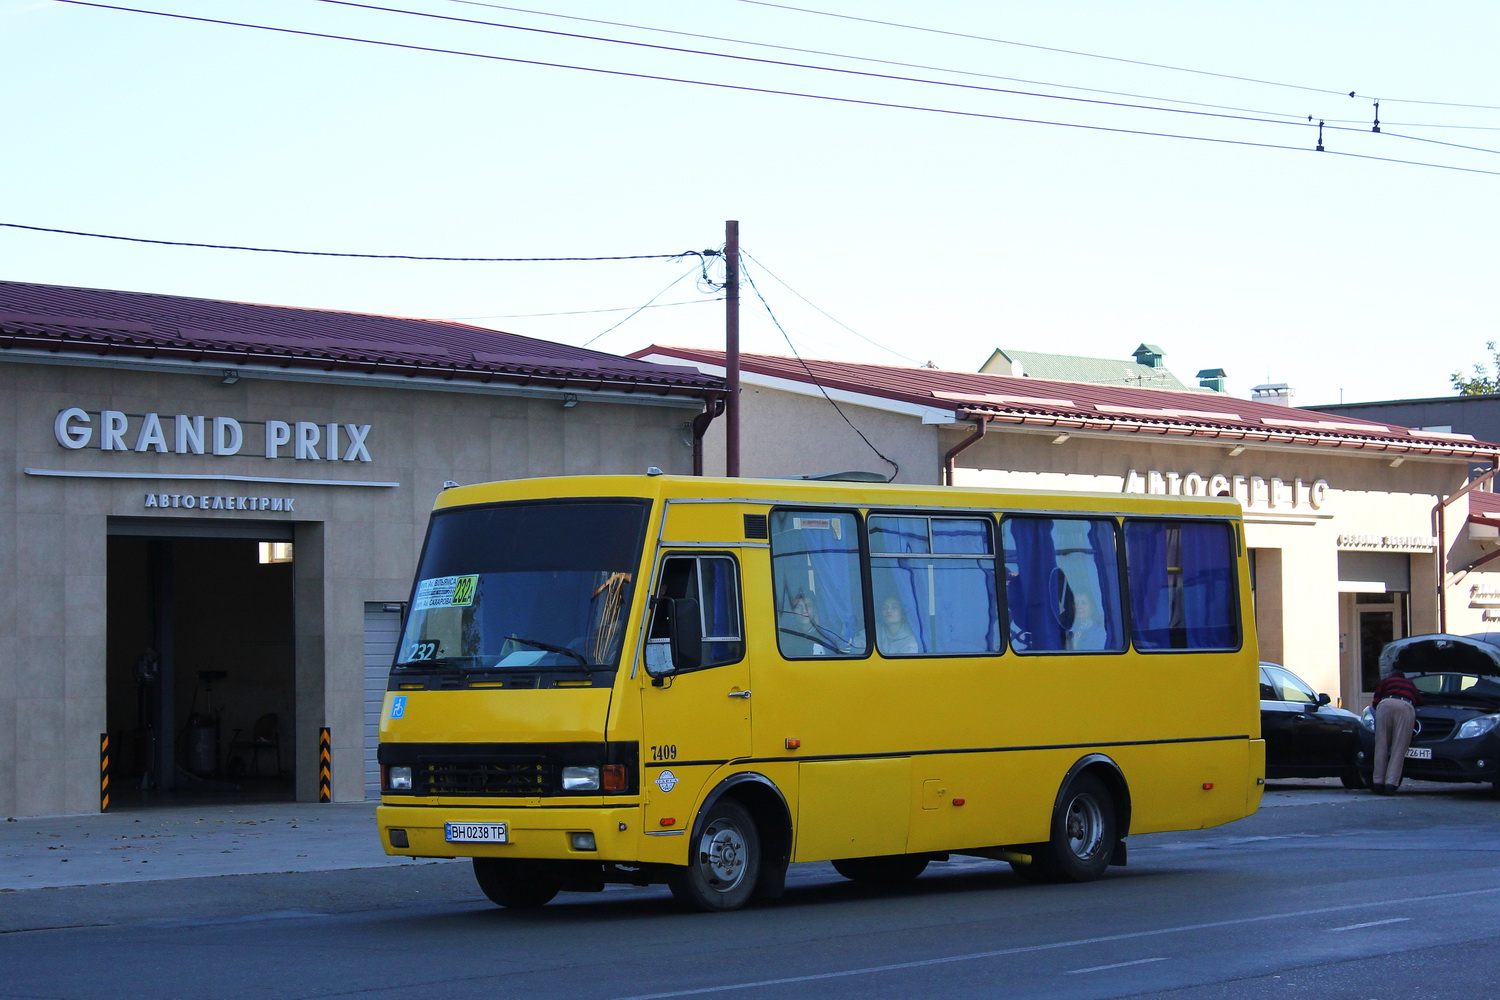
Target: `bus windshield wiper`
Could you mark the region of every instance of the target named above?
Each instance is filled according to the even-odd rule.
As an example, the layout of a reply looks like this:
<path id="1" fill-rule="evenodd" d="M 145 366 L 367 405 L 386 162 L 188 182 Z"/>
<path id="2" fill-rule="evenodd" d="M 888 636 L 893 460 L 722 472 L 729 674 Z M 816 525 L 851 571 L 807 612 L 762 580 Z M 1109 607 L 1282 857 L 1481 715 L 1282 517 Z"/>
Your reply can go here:
<path id="1" fill-rule="evenodd" d="M 557 645 L 534 639 L 511 635 L 506 639 L 535 647 L 550 652 L 570 656 L 577 660 L 587 674 L 592 675 L 593 670 L 591 665 L 585 656 L 570 647 Z"/>

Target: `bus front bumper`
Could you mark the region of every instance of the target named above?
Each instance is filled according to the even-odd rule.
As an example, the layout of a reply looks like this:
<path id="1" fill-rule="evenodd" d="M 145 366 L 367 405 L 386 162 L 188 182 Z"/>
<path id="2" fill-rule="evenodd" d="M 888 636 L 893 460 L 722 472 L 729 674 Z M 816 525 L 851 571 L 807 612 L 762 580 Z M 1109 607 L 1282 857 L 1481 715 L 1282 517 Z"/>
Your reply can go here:
<path id="1" fill-rule="evenodd" d="M 381 805 L 375 812 L 383 850 L 390 855 L 449 858 L 468 857 L 503 857 L 589 861 L 630 861 L 639 855 L 641 806 L 543 808 L 532 806 L 494 807 Z"/>

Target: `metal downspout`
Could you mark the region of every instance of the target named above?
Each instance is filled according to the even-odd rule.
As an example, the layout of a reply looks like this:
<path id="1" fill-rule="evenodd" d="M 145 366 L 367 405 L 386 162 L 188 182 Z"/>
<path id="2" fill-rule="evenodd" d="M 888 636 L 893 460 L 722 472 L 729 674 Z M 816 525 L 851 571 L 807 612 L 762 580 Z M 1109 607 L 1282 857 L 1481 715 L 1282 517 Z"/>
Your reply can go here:
<path id="1" fill-rule="evenodd" d="M 952 487 L 956 457 L 984 437 L 990 418 L 982 416 L 975 419 L 975 431 L 957 445 L 945 453 L 943 472 L 943 485 Z"/>
<path id="2" fill-rule="evenodd" d="M 725 400 L 723 396 L 713 395 L 705 399 L 705 409 L 692 420 L 693 439 L 692 444 L 692 453 L 693 475 L 701 477 L 704 473 L 703 439 L 711 422 L 725 410 Z"/>

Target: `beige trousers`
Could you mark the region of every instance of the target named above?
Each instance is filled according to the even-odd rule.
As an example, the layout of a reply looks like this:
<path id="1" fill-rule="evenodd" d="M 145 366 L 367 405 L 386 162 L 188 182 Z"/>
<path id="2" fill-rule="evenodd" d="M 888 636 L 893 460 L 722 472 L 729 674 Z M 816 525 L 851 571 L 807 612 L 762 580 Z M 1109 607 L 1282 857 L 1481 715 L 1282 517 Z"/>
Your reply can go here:
<path id="1" fill-rule="evenodd" d="M 1375 743 L 1372 782 L 1377 785 L 1386 785 L 1394 788 L 1400 783 L 1407 750 L 1410 744 L 1415 720 L 1415 708 L 1411 702 L 1395 698 L 1385 698 L 1375 707 Z"/>

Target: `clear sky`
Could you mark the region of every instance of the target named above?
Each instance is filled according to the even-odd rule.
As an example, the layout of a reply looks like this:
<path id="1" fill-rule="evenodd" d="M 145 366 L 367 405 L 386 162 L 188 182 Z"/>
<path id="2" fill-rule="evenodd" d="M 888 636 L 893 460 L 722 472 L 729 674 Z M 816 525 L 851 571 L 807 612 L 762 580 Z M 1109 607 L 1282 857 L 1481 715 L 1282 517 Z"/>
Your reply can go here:
<path id="1" fill-rule="evenodd" d="M 722 246 L 725 220 L 738 219 L 749 278 L 743 297 L 743 348 L 837 359 L 976 370 L 996 347 L 1127 358 L 1142 341 L 1159 345 L 1179 378 L 1222 366 L 1235 396 L 1265 382 L 1290 383 L 1298 404 L 1451 395 L 1450 373 L 1487 360 L 1495 325 L 1500 113 L 1494 50 L 1500 3 L 1456 0 L 1046 0 L 805 0 L 778 5 L 737 0 L 562 0 L 512 4 L 390 0 L 385 10 L 313 0 L 119 0 L 118 6 L 446 50 L 424 51 L 41 0 L 0 0 L 1 116 L 0 223 L 170 241 L 366 254 L 532 258 L 661 255 Z M 464 320 L 622 354 L 653 343 L 721 347 L 724 308 L 699 281 L 695 258 L 552 263 L 459 263 L 334 258 L 149 245 L 34 231 L 0 226 L 0 279 Z M 750 60 L 837 67 L 843 74 Z"/>

